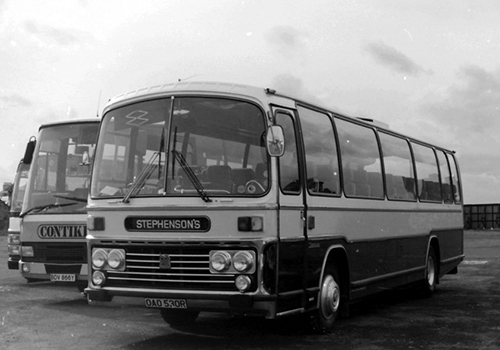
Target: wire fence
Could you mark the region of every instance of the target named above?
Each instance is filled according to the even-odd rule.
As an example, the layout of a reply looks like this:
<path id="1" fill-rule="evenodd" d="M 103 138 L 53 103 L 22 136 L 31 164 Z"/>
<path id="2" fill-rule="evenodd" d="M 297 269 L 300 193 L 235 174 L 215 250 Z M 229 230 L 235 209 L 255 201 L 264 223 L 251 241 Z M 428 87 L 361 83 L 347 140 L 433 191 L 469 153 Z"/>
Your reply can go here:
<path id="1" fill-rule="evenodd" d="M 467 229 L 476 230 L 487 229 L 491 230 L 496 229 L 500 229 L 500 204 L 473 204 L 469 205 L 464 205 L 464 228 Z"/>

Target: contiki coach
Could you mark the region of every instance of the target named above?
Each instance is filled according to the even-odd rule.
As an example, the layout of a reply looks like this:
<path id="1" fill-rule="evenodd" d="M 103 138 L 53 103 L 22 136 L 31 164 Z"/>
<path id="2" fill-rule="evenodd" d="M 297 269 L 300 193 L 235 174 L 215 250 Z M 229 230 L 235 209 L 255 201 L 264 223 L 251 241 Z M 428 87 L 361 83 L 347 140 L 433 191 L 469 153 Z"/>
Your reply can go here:
<path id="1" fill-rule="evenodd" d="M 97 119 L 75 120 L 45 124 L 40 127 L 36 144 L 32 149 L 32 158 L 30 172 L 21 215 L 21 259 L 19 263 L 20 272 L 28 280 L 46 280 L 75 283 L 81 291 L 86 287 L 88 277 L 86 235 L 87 231 L 86 222 L 87 215 L 86 208 L 89 189 L 92 157 L 95 147 L 99 122 Z"/>
<path id="2" fill-rule="evenodd" d="M 111 100 L 104 110 L 92 173 L 91 190 L 88 207 L 89 286 L 86 290 L 89 301 L 110 301 L 114 296 L 143 297 L 145 307 L 159 308 L 164 320 L 173 326 L 193 322 L 200 312 L 223 312 L 275 318 L 299 313 L 312 329 L 321 332 L 329 331 L 340 314 L 347 314 L 349 304 L 367 295 L 393 287 L 416 283 L 429 295 L 444 274 L 457 272 L 457 267 L 463 259 L 462 205 L 459 173 L 453 152 L 397 133 L 372 123 L 348 117 L 300 100 L 284 96 L 273 90 L 224 83 L 180 82 L 126 93 Z"/>
<path id="3" fill-rule="evenodd" d="M 8 235 L 7 239 L 8 247 L 8 268 L 14 270 L 18 270 L 18 262 L 20 258 L 20 224 L 21 220 L 20 215 L 27 182 L 30 165 L 29 162 L 22 159 L 18 165 L 12 189 L 10 201 L 9 222 Z"/>

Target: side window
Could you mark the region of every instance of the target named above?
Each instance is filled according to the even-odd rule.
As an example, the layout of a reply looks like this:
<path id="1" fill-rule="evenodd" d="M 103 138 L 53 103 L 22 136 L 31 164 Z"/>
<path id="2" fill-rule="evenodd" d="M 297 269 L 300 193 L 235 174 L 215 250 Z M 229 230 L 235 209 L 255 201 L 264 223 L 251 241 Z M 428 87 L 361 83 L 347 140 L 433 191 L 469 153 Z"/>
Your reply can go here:
<path id="1" fill-rule="evenodd" d="M 413 152 L 414 152 L 418 183 L 419 198 L 423 201 L 441 201 L 441 188 L 439 180 L 439 173 L 435 155 L 433 149 L 419 144 L 412 143 Z"/>
<path id="2" fill-rule="evenodd" d="M 394 200 L 416 200 L 416 195 L 414 173 L 412 157 L 408 141 L 398 137 L 383 133 L 379 133 L 379 137 L 381 142 L 385 172 L 386 188 L 388 198 Z"/>
<path id="3" fill-rule="evenodd" d="M 440 173 L 441 179 L 441 187 L 442 191 L 443 199 L 445 203 L 453 203 L 452 187 L 451 176 L 447 159 L 445 153 L 441 151 L 436 151 L 437 156 L 439 164 Z"/>
<path id="4" fill-rule="evenodd" d="M 383 198 L 384 196 L 380 154 L 376 135 L 373 129 L 339 119 L 335 118 L 339 140 L 342 163 L 343 178 L 345 195 L 353 197 Z"/>
<path id="5" fill-rule="evenodd" d="M 461 192 L 461 187 L 460 180 L 458 174 L 458 168 L 455 160 L 454 155 L 446 153 L 447 157 L 449 161 L 452 179 L 452 190 L 453 196 L 455 203 L 459 204 L 462 203 Z"/>
<path id="6" fill-rule="evenodd" d="M 296 194 L 300 192 L 300 184 L 298 166 L 298 154 L 293 121 L 290 115 L 278 111 L 276 118 L 277 123 L 282 126 L 284 132 L 285 144 L 285 152 L 283 156 L 279 158 L 279 167 L 280 187 L 283 192 L 286 193 Z"/>
<path id="7" fill-rule="evenodd" d="M 330 118 L 327 114 L 321 113 L 299 106 L 298 108 L 303 136 L 306 160 L 307 186 L 309 193 L 314 194 L 318 193 L 340 195 L 340 187 L 339 170 L 336 141 L 332 123 Z"/>

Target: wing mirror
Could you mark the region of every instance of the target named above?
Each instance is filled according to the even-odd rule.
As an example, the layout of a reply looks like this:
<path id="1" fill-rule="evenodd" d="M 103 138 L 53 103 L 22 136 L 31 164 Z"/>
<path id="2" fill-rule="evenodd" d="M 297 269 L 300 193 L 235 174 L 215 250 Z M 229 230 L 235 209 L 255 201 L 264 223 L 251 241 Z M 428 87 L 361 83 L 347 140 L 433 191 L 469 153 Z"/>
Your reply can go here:
<path id="1" fill-rule="evenodd" d="M 268 128 L 266 138 L 266 142 L 268 153 L 273 157 L 281 157 L 284 153 L 285 147 L 285 143 L 283 130 L 281 126 L 277 125 L 273 125 Z"/>
<path id="2" fill-rule="evenodd" d="M 33 136 L 32 136 L 27 144 L 24 156 L 22 160 L 23 164 L 27 164 L 27 165 L 31 164 L 35 147 L 36 145 L 36 138 Z"/>

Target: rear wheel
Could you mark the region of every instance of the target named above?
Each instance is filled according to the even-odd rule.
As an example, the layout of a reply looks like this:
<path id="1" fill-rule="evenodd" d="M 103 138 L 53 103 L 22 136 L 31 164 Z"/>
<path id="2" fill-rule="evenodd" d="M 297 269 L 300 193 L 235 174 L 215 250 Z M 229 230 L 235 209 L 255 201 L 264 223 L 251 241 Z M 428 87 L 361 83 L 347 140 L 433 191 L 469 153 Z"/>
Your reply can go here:
<path id="1" fill-rule="evenodd" d="M 189 325 L 194 323 L 200 313 L 197 311 L 178 310 L 166 309 L 161 309 L 160 312 L 163 319 L 167 323 L 172 327 L 185 326 Z"/>
<path id="2" fill-rule="evenodd" d="M 437 264 L 437 260 L 435 252 L 433 246 L 430 246 L 429 251 L 427 258 L 426 269 L 425 279 L 422 283 L 423 292 L 425 296 L 431 296 L 435 292 L 437 283 L 438 273 Z"/>
<path id="3" fill-rule="evenodd" d="M 309 318 L 311 330 L 317 333 L 325 333 L 330 332 L 339 316 L 341 305 L 341 289 L 338 271 L 335 265 L 330 265 L 325 269 L 323 278 L 319 293 L 319 298 L 318 309 L 313 311 Z"/>

